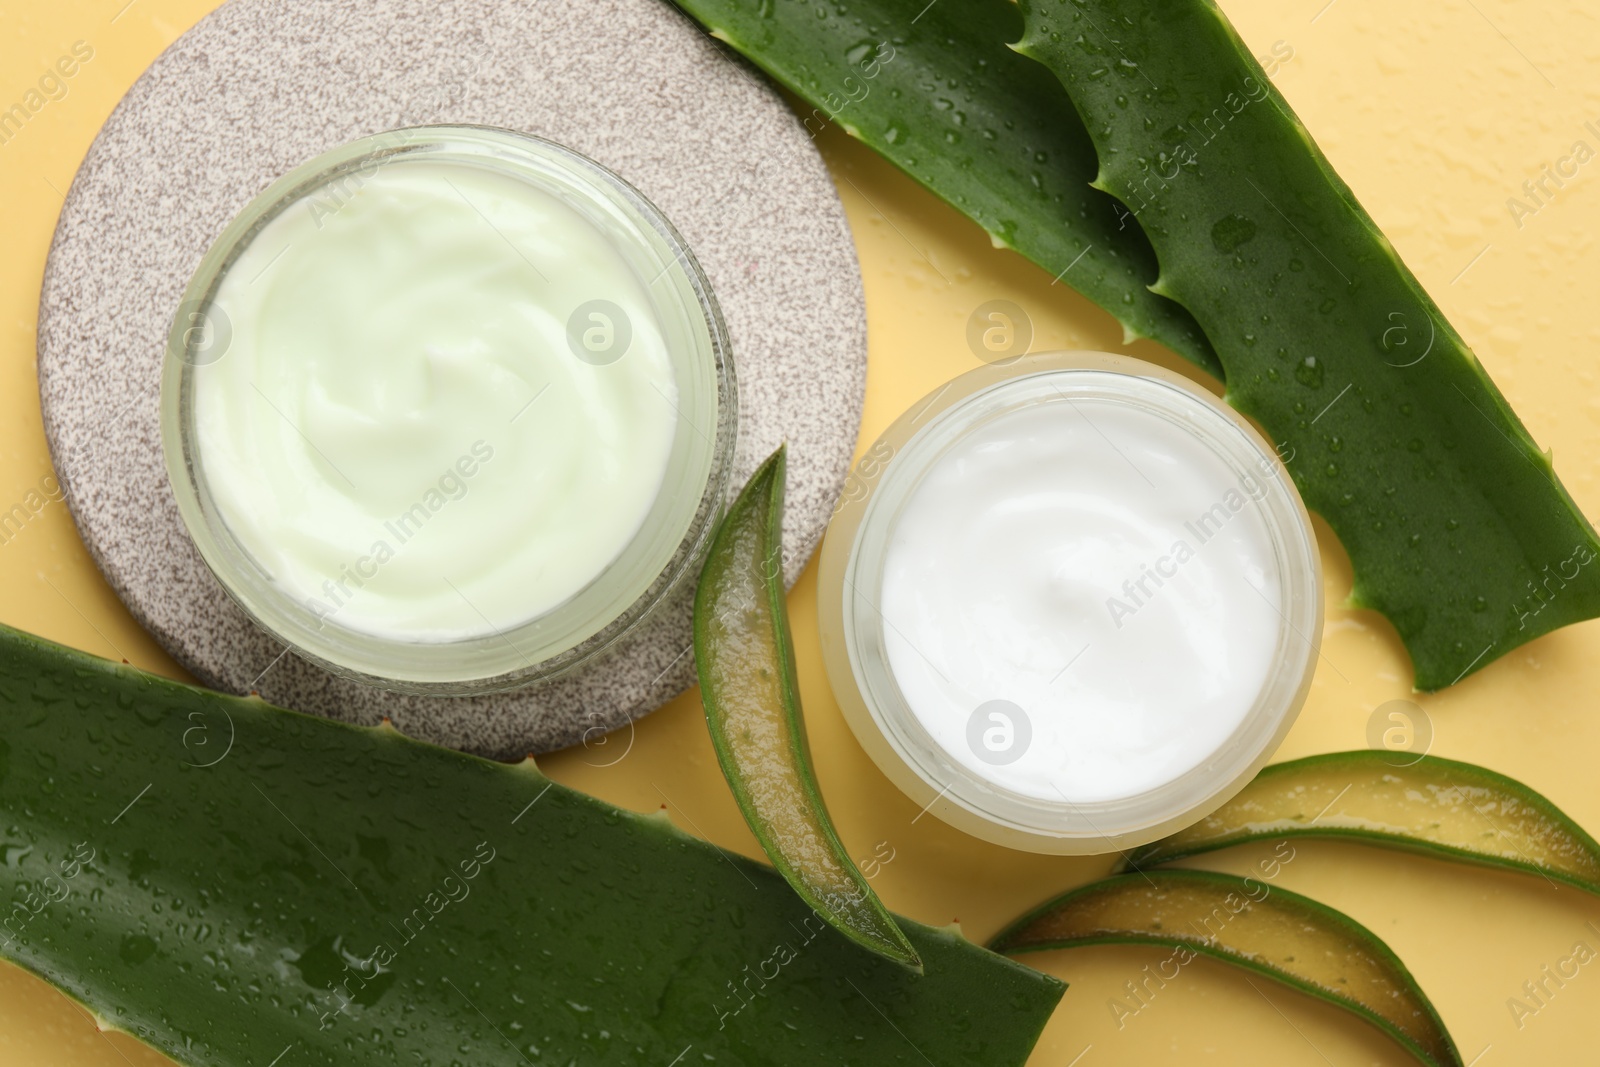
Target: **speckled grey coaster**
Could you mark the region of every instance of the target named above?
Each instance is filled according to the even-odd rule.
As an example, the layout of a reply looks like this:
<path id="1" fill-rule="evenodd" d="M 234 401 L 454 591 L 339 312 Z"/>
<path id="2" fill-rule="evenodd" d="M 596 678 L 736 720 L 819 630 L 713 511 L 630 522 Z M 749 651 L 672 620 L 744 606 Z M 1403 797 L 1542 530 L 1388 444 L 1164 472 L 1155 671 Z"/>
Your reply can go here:
<path id="1" fill-rule="evenodd" d="M 373 725 L 384 715 L 412 736 L 502 759 L 571 745 L 648 712 L 693 683 L 688 604 L 655 615 L 597 668 L 530 691 L 471 698 L 406 697 L 343 681 L 289 653 L 236 608 L 201 560 L 182 527 L 165 475 L 158 430 L 159 371 L 168 327 L 184 287 L 207 247 L 248 200 L 297 164 L 357 137 L 397 127 L 444 122 L 487 124 L 535 133 L 572 147 L 622 174 L 674 220 L 703 265 L 723 308 L 735 351 L 740 391 L 739 481 L 784 438 L 791 444 L 786 538 L 791 582 L 816 546 L 848 468 L 859 423 L 865 376 L 865 316 L 858 266 L 841 204 L 807 133 L 773 89 L 660 0 L 233 0 L 173 44 L 134 85 L 92 145 L 63 210 L 45 275 L 39 320 L 39 373 L 46 431 L 68 502 L 91 554 L 131 611 L 179 661 L 210 685 L 343 720 Z"/>

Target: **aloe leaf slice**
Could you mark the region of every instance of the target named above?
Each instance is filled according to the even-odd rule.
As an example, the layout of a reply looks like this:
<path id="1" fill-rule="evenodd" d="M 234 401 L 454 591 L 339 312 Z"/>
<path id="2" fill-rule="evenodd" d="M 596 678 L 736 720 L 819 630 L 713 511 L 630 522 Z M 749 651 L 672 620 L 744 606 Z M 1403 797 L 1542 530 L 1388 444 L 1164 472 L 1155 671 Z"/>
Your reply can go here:
<path id="1" fill-rule="evenodd" d="M 1600 844 L 1548 799 L 1516 780 L 1477 765 L 1430 756 L 1402 757 L 1383 751 L 1363 750 L 1319 755 L 1268 766 L 1235 797 L 1194 826 L 1129 853 L 1124 864 L 1137 869 L 1246 842 L 1299 837 L 1338 838 L 1538 875 L 1600 895 Z"/>
<path id="2" fill-rule="evenodd" d="M 1410 651 L 1419 689 L 1445 687 L 1541 633 L 1600 614 L 1600 542 L 1489 377 L 1332 168 L 1211 0 L 1023 0 L 1027 32 L 1017 49 L 1053 70 L 1067 89 L 1100 154 L 1097 184 L 1127 205 L 1150 237 L 1162 267 L 1157 289 L 1193 311 L 1223 360 L 1230 403 L 1259 420 L 1279 445 L 1306 503 L 1325 517 L 1350 553 L 1355 575 L 1353 603 L 1387 615 Z"/>
<path id="3" fill-rule="evenodd" d="M 1303 896 L 1258 881 L 1202 871 L 1172 870 L 1112 877 L 1063 894 L 1018 920 L 991 942 L 991 949 L 1011 954 L 1110 943 L 1158 944 L 1236 965 L 1346 1009 L 1375 1025 L 1429 1067 L 1461 1067 L 1461 1058 L 1440 1017 L 1402 962 L 1380 938 L 1348 916 Z M 1178 967 L 1189 961 L 1181 954 L 1172 958 Z"/>
<path id="4" fill-rule="evenodd" d="M 1050 74 L 1007 48 L 1021 34 L 1021 19 L 1012 0 L 836 0 L 823 5 L 796 0 L 674 0 L 681 9 L 806 101 L 811 110 L 801 116 L 813 136 L 834 122 L 983 227 L 995 243 L 1012 248 L 1106 310 L 1123 324 L 1126 338 L 1152 337 L 1218 377 L 1222 367 L 1190 313 L 1147 288 L 1158 276 L 1147 237 L 1112 199 L 1089 185 L 1096 164 L 1093 149 L 1062 88 Z M 775 157 L 745 179 L 736 179 L 721 193 L 733 211 L 751 211 L 789 164 Z"/>
<path id="5" fill-rule="evenodd" d="M 390 729 L 352 727 L 170 682 L 0 627 L 0 901 L 0 952 L 85 1004 L 106 1027 L 127 1030 L 184 1064 L 224 1067 L 389 1064 L 765 1065 L 1022 1065 L 1064 987 L 944 932 L 902 920 L 930 974 L 919 977 L 840 938 L 769 869 L 676 831 L 663 817 L 635 815 L 546 780 L 531 763 L 497 764 L 413 741 Z"/>
<path id="6" fill-rule="evenodd" d="M 694 609 L 694 647 L 707 722 L 721 768 L 749 826 L 776 867 L 805 902 L 848 938 L 887 958 L 921 972 L 923 962 L 845 850 L 830 819 L 813 774 L 797 688 L 783 577 L 781 535 L 786 448 L 782 446 L 757 470 L 719 527 L 697 587 Z"/>

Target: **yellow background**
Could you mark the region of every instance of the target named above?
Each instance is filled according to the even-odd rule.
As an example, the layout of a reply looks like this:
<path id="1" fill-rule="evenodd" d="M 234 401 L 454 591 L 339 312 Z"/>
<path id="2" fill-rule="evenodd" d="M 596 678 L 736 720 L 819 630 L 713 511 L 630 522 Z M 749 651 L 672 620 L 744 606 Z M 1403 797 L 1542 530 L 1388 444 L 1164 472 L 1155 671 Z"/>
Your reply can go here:
<path id="1" fill-rule="evenodd" d="M 1600 515 L 1600 403 L 1594 235 L 1600 224 L 1600 161 L 1590 163 L 1519 228 L 1505 202 L 1581 139 L 1599 150 L 1600 99 L 1600 25 L 1588 0 L 1529 5 L 1493 0 L 1401 4 L 1371 0 L 1228 0 L 1223 5 L 1257 55 L 1284 41 L 1295 53 L 1273 76 L 1328 155 L 1491 372 L 1588 515 Z M 1589 964 L 1517 1025 L 1506 1002 L 1582 943 L 1600 949 L 1600 901 L 1532 879 L 1333 844 L 1302 843 L 1276 883 L 1344 909 L 1390 942 L 1434 1000 L 1467 1061 L 1487 1066 L 1593 1060 L 1600 1015 L 1600 964 Z M 10 106 L 78 39 L 91 43 L 96 55 L 0 154 L 0 505 L 18 501 L 50 471 L 36 392 L 34 343 L 38 286 L 61 199 L 94 135 L 117 101 L 158 52 L 216 4 L 211 0 L 0 0 L 0 107 Z M 821 142 L 854 228 L 867 289 L 871 355 L 863 443 L 921 395 L 975 364 L 964 337 L 967 315 L 987 299 L 1010 298 L 1032 314 L 1037 348 L 1122 348 L 1114 321 L 987 237 L 864 149 L 834 134 Z M 1107 1003 L 1164 951 L 1106 947 L 1032 958 L 1073 983 L 1031 1062 L 1052 1067 L 1182 1063 L 1397 1064 L 1410 1062 L 1374 1030 L 1308 998 L 1204 961 L 1192 964 L 1119 1028 Z M 822 675 L 815 629 L 814 568 L 791 597 L 804 697 L 820 783 L 850 850 L 864 859 L 883 841 L 895 856 L 873 882 L 892 907 L 931 924 L 957 919 L 978 940 L 1039 899 L 1103 873 L 1108 861 L 1035 857 L 981 844 L 927 817 L 883 780 L 848 733 Z M 1441 695 L 1417 698 L 1435 727 L 1434 753 L 1487 764 L 1543 791 L 1592 831 L 1600 831 L 1600 624 L 1590 622 L 1541 639 Z M 640 811 L 666 805 L 679 825 L 737 850 L 758 853 L 717 771 L 695 694 L 686 695 L 607 744 L 542 761 L 556 778 Z M 62 642 L 178 677 L 182 673 L 132 621 L 99 577 L 62 505 L 52 504 L 0 549 L 0 619 Z M 1376 616 L 1338 608 L 1351 587 L 1347 560 L 1321 526 L 1329 608 L 1325 645 L 1308 706 L 1282 749 L 1282 757 L 1366 746 L 1368 716 L 1385 701 L 1409 697 L 1409 665 L 1391 629 Z M 81 1009 L 10 965 L 0 965 L 0 1064 L 144 1066 L 167 1062 L 129 1037 L 98 1033 Z M 1243 874 L 1268 853 L 1240 849 L 1214 857 L 1213 866 Z M 1187 371 L 1172 355 L 1142 342 L 1131 352 Z"/>

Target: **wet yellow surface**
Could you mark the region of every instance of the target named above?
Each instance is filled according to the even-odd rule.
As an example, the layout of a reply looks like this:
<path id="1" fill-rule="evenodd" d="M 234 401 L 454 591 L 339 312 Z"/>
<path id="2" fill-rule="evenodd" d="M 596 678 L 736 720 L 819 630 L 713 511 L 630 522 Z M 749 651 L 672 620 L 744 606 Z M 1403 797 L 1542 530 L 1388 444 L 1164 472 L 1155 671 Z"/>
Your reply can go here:
<path id="1" fill-rule="evenodd" d="M 1600 12 L 1582 0 L 1528 6 L 1488 0 L 1399 5 L 1365 0 L 1230 0 L 1223 5 L 1255 53 L 1292 52 L 1273 77 L 1349 184 L 1489 369 L 1588 516 L 1600 515 L 1600 326 L 1595 318 L 1600 161 L 1576 164 L 1600 148 Z M 1593 1061 L 1600 1004 L 1600 901 L 1544 882 L 1341 845 L 1300 842 L 1275 881 L 1346 911 L 1388 940 L 1432 998 L 1468 1061 L 1483 1066 Z M 38 411 L 33 349 L 38 286 L 62 196 L 101 122 L 157 53 L 215 4 L 209 0 L 0 0 L 0 109 L 22 98 L 78 40 L 95 53 L 0 151 L 0 505 L 24 500 L 51 472 Z M 1542 790 L 1592 832 L 1600 829 L 1600 623 L 1577 625 L 1522 648 L 1447 692 L 1413 698 L 1404 651 L 1381 618 L 1338 607 L 1351 588 L 1348 562 L 1321 526 L 1329 605 L 1325 645 L 1308 706 L 1281 751 L 1284 758 L 1368 745 L 1369 724 L 1388 701 L 1414 699 L 1431 723 L 1433 752 L 1488 765 Z M 871 357 L 863 442 L 870 442 L 905 406 L 975 363 L 966 341 L 967 315 L 986 300 L 1011 299 L 1032 317 L 1036 347 L 1123 349 L 1114 320 L 1011 253 L 864 149 L 835 135 L 821 141 L 856 232 L 869 306 Z M 1143 978 L 1165 950 L 1104 947 L 1030 958 L 1072 983 L 1032 1062 L 1043 1067 L 1194 1063 L 1399 1064 L 1410 1062 L 1374 1030 L 1308 998 L 1202 961 L 1160 986 Z M 847 730 L 824 680 L 816 638 L 813 568 L 791 597 L 803 691 L 820 783 L 851 852 L 880 860 L 874 884 L 892 908 L 933 924 L 957 919 L 978 940 L 1038 900 L 1103 873 L 1109 861 L 1036 857 L 985 845 L 925 817 L 874 769 Z M 716 768 L 695 693 L 685 695 L 620 737 L 543 761 L 560 780 L 641 811 L 666 805 L 679 825 L 737 850 L 757 853 Z M 0 620 L 69 644 L 177 677 L 182 673 L 133 622 L 96 572 L 63 505 L 50 503 L 0 546 Z M 0 1065 L 154 1065 L 167 1061 L 131 1038 L 98 1033 L 83 1011 L 22 971 L 0 964 Z M 1569 177 L 1533 211 L 1521 186 L 1562 161 Z M 1213 868 L 1246 873 L 1271 852 L 1239 849 L 1206 860 Z M 1181 369 L 1181 361 L 1146 342 L 1130 352 Z"/>

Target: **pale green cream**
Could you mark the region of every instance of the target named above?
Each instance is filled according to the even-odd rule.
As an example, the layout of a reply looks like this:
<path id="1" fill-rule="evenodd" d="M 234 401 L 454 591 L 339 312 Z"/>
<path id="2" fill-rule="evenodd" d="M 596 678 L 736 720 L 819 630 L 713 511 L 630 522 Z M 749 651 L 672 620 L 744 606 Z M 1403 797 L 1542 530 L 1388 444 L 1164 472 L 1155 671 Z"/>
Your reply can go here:
<path id="1" fill-rule="evenodd" d="M 221 357 L 196 369 L 193 392 L 199 463 L 218 511 L 238 542 L 287 593 L 336 625 L 383 637 L 437 642 L 493 634 L 546 614 L 598 577 L 638 532 L 661 489 L 676 428 L 677 390 L 662 331 L 640 280 L 607 235 L 562 201 L 511 177 L 463 164 L 403 159 L 299 202 L 267 224 L 226 274 L 216 295 L 213 328 L 232 330 Z M 568 341 L 575 315 L 582 359 Z M 614 310 L 585 308 L 595 300 L 609 301 Z"/>

